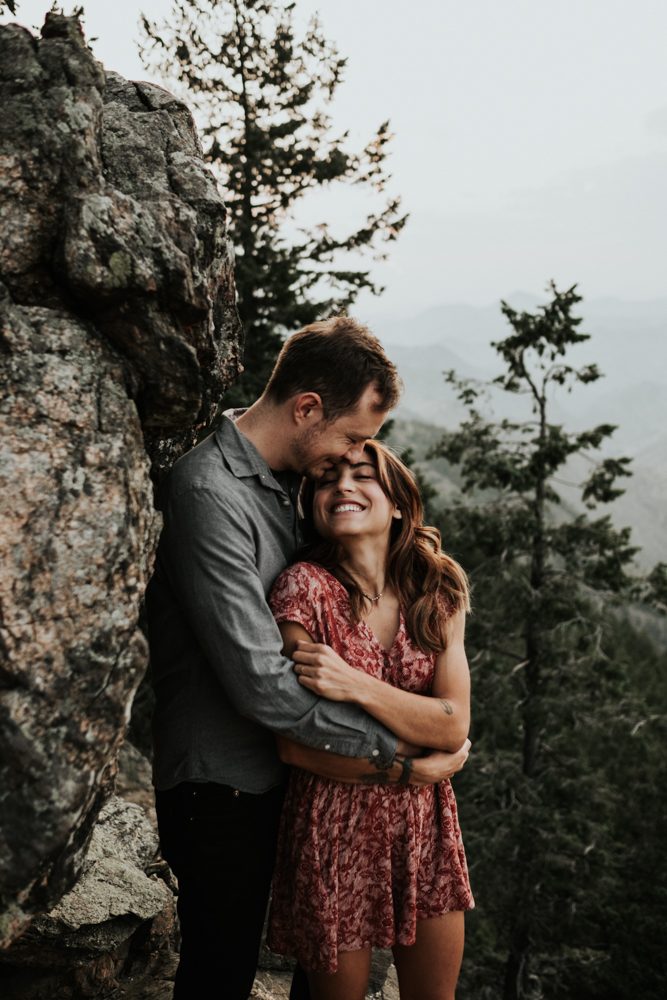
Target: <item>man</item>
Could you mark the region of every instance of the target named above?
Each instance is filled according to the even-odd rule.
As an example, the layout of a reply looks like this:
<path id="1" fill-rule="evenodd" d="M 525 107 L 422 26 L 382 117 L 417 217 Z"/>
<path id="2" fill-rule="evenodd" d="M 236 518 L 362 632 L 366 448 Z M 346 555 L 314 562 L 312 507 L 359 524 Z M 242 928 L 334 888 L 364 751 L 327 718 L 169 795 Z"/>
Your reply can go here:
<path id="1" fill-rule="evenodd" d="M 294 557 L 300 541 L 296 502 L 303 474 L 317 478 L 341 458 L 359 462 L 366 440 L 375 436 L 399 396 L 399 377 L 376 339 L 355 321 L 342 317 L 309 326 L 286 341 L 264 396 L 248 410 L 226 414 L 217 432 L 176 463 L 160 492 L 164 526 L 147 600 L 153 678 L 156 700 L 154 719 L 154 779 L 162 850 L 178 878 L 182 944 L 174 1000 L 247 1000 L 254 978 L 270 884 L 286 774 L 276 749 L 274 732 L 311 747 L 365 759 L 397 780 L 403 771 L 394 761 L 397 738 L 357 706 L 319 699 L 297 682 L 292 662 L 281 655 L 281 636 L 265 599 L 274 580 Z"/>

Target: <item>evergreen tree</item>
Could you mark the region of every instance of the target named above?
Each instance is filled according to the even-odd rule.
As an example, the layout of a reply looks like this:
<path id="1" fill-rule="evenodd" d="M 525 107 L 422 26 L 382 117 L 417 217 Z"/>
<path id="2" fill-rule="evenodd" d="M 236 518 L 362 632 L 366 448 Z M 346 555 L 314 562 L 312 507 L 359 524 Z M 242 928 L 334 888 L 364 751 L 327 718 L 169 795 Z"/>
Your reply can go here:
<path id="1" fill-rule="evenodd" d="M 156 25 L 143 18 L 145 40 L 141 50 L 145 65 L 159 71 L 170 86 L 181 90 L 198 111 L 206 158 L 220 179 L 230 213 L 231 234 L 236 248 L 235 276 L 240 314 L 245 327 L 245 373 L 227 396 L 226 405 L 248 405 L 262 393 L 286 333 L 324 316 L 345 311 L 363 288 L 379 294 L 367 271 L 340 267 L 340 256 L 350 251 L 377 251 L 377 242 L 394 240 L 407 220 L 400 213 L 400 198 L 389 199 L 379 214 L 370 214 L 354 233 L 340 238 L 324 223 L 310 231 L 300 230 L 291 242 L 284 234 L 284 224 L 300 198 L 316 187 L 338 181 L 382 191 L 388 179 L 384 166 L 391 135 L 386 121 L 359 155 L 346 150 L 346 135 L 332 136 L 330 121 L 323 109 L 340 83 L 345 61 L 325 38 L 316 17 L 298 39 L 294 21 L 294 4 L 268 0 L 177 0 L 168 23 Z"/>
<path id="2" fill-rule="evenodd" d="M 605 603 L 637 589 L 629 568 L 634 554 L 629 529 L 614 530 L 608 517 L 565 519 L 553 477 L 570 458 L 600 447 L 616 428 L 606 424 L 582 433 L 571 433 L 549 421 L 548 404 L 551 388 L 595 381 L 601 376 L 595 364 L 575 369 L 563 360 L 569 346 L 587 340 L 571 310 L 581 300 L 574 288 L 559 293 L 552 283 L 553 300 L 533 315 L 501 305 L 513 332 L 495 346 L 507 369 L 493 383 L 506 392 L 527 394 L 532 412 L 524 422 L 486 422 L 476 407 L 483 386 L 447 375 L 469 407 L 469 419 L 435 446 L 430 457 L 441 456 L 461 469 L 463 490 L 472 500 L 447 508 L 437 516 L 446 549 L 458 555 L 472 577 L 475 610 L 467 635 L 475 692 L 472 735 L 474 762 L 457 780 L 478 908 L 470 923 L 472 955 L 462 978 L 463 995 L 509 999 L 569 996 L 572 985 L 610 958 L 602 929 L 607 885 L 620 891 L 620 873 L 614 857 L 614 821 L 623 803 L 623 791 L 609 772 L 609 763 L 640 717 L 641 708 L 618 661 L 607 650 L 611 619 Z M 618 497 L 617 477 L 629 475 L 627 459 L 603 459 L 581 485 L 583 502 L 590 508 Z"/>

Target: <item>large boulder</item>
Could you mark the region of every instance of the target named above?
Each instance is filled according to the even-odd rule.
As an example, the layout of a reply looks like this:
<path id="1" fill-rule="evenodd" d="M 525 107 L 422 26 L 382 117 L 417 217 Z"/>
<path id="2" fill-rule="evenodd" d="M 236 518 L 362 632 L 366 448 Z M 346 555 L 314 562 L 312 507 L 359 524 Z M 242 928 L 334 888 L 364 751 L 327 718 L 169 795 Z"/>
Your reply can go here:
<path id="1" fill-rule="evenodd" d="M 235 304 L 232 251 L 227 235 L 225 207 L 213 176 L 203 163 L 201 147 L 190 111 L 183 102 L 154 84 L 129 82 L 114 73 L 106 73 L 87 48 L 78 19 L 49 12 L 39 40 L 19 25 L 0 26 L 0 89 L 3 111 L 0 121 L 0 223 L 3 233 L 0 248 L 0 273 L 14 299 L 21 304 L 68 307 L 93 322 L 132 363 L 137 382 L 133 394 L 158 474 L 195 441 L 198 431 L 210 420 L 220 397 L 238 372 L 241 331 Z"/>
<path id="2" fill-rule="evenodd" d="M 191 114 L 183 103 L 157 86 L 132 83 L 104 70 L 87 48 L 77 18 L 49 13 L 40 38 L 16 24 L 0 26 L 0 375 L 4 391 L 0 409 L 0 942 L 6 947 L 39 914 L 52 910 L 85 868 L 95 820 L 112 790 L 116 757 L 147 660 L 146 642 L 136 625 L 161 526 L 152 501 L 152 485 L 211 421 L 220 398 L 238 372 L 241 332 L 235 305 L 232 260 L 223 201 L 204 162 Z"/>

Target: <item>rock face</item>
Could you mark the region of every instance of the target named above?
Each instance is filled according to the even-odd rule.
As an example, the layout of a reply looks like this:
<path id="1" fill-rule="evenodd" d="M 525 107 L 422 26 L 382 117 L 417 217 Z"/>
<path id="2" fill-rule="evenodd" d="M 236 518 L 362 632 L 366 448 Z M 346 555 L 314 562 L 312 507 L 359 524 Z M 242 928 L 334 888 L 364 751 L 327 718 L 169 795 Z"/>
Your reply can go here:
<path id="1" fill-rule="evenodd" d="M 42 998 L 63 995 L 94 996 L 118 986 L 118 977 L 131 959 L 132 945 L 145 953 L 141 971 L 149 964 L 146 959 L 167 943 L 174 919 L 172 894 L 163 881 L 145 875 L 158 848 L 157 836 L 140 807 L 113 796 L 103 807 L 93 834 L 82 875 L 74 886 L 47 915 L 37 917 L 8 953 L 11 961 L 0 966 L 0 985 L 4 998 L 23 1000 L 27 993 Z M 143 925 L 144 932 L 138 942 L 135 932 Z"/>
<path id="2" fill-rule="evenodd" d="M 232 253 L 226 230 L 226 210 L 212 174 L 205 168 L 193 119 L 186 105 L 156 85 L 126 81 L 115 73 L 105 73 L 86 48 L 78 19 L 49 13 L 39 41 L 24 28 L 11 24 L 0 29 L 0 82 L 4 112 L 0 121 L 0 154 L 2 171 L 0 273 L 14 299 L 22 304 L 69 308 L 90 321 L 131 361 L 137 382 L 132 392 L 158 473 L 194 442 L 198 429 L 209 421 L 222 394 L 238 372 L 240 330 L 233 287 Z"/>
<path id="3" fill-rule="evenodd" d="M 132 83 L 102 69 L 86 47 L 77 18 L 49 13 L 39 40 L 19 25 L 0 26 L 0 377 L 4 391 L 0 405 L 0 942 L 8 944 L 27 926 L 33 915 L 51 910 L 83 870 L 96 817 L 111 792 L 115 759 L 146 662 L 146 643 L 136 625 L 161 523 L 152 503 L 152 484 L 197 437 L 239 369 L 240 333 L 224 204 L 205 164 L 188 107 L 158 86 Z"/>
<path id="4" fill-rule="evenodd" d="M 159 529 L 135 405 L 123 385 L 124 363 L 96 332 L 65 311 L 14 305 L 6 297 L 0 305 L 1 368 L 4 395 L 0 408 L 0 600 L 2 608 L 0 686 L 1 795 L 0 868 L 6 938 L 33 912 L 50 908 L 69 886 L 82 864 L 93 822 L 112 778 L 110 766 L 128 720 L 132 697 L 146 666 L 146 643 L 135 624 Z"/>

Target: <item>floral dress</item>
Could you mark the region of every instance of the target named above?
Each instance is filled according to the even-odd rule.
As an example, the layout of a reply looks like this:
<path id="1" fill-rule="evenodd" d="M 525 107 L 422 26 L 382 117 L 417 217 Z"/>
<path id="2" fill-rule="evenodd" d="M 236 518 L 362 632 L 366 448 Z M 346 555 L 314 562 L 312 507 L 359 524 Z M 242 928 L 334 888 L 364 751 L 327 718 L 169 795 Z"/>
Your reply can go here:
<path id="1" fill-rule="evenodd" d="M 415 942 L 416 922 L 450 912 L 474 908 L 454 794 L 449 780 L 429 786 L 345 784 L 293 767 L 281 821 L 268 934 L 268 946 L 276 953 L 296 957 L 307 971 L 336 972 L 339 953 L 371 946 L 385 948 L 398 944 L 409 945 Z M 434 675 L 435 654 L 426 655 L 411 643 L 401 611 L 399 629 L 391 649 L 387 651 L 366 623 L 353 621 L 348 593 L 338 580 L 317 564 L 299 562 L 281 573 L 268 599 L 276 620 L 301 623 L 314 641 L 328 644 L 349 664 L 402 689 L 429 695 Z"/>

